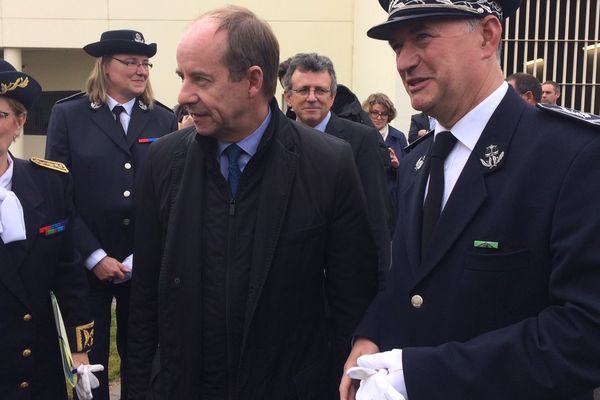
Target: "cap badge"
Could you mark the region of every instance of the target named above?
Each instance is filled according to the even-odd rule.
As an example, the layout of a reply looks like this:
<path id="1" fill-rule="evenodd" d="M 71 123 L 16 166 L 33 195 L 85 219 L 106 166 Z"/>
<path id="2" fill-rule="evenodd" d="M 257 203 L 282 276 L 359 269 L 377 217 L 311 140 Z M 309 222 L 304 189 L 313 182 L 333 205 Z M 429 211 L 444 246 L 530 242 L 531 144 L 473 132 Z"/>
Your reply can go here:
<path id="1" fill-rule="evenodd" d="M 499 151 L 496 144 L 487 146 L 484 156 L 488 159 L 486 160 L 480 159 L 482 165 L 490 169 L 496 168 L 504 157 L 504 151 L 500 152 Z"/>
<path id="2" fill-rule="evenodd" d="M 134 41 L 140 43 L 144 43 L 144 39 L 142 37 L 140 33 L 136 33 L 135 36 Z"/>
<path id="3" fill-rule="evenodd" d="M 414 168 L 416 172 L 417 171 L 423 167 L 426 157 L 425 155 L 424 155 L 420 157 L 415 164 Z"/>
<path id="4" fill-rule="evenodd" d="M 147 110 L 148 106 L 141 100 L 138 101 L 139 108 L 145 111 Z"/>
<path id="5" fill-rule="evenodd" d="M 28 77 L 20 77 L 14 82 L 6 84 L 2 83 L 0 86 L 0 94 L 4 94 L 10 91 L 14 90 L 18 88 L 24 88 L 28 86 L 29 82 L 29 81 Z"/>

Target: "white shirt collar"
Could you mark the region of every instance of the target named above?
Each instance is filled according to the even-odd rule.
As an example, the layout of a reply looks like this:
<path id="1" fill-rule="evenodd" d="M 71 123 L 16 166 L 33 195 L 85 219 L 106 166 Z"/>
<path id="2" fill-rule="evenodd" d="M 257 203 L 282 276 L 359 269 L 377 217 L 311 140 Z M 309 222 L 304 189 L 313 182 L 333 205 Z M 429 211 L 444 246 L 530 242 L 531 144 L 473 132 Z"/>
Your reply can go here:
<path id="1" fill-rule="evenodd" d="M 8 168 L 7 169 L 0 177 L 0 188 L 2 188 L 10 191 L 12 188 L 12 180 L 14 168 L 14 163 L 10 156 L 11 155 L 7 153 L 8 164 Z"/>
<path id="2" fill-rule="evenodd" d="M 504 80 L 501 85 L 485 99 L 465 115 L 450 129 L 444 127 L 438 120 L 435 129 L 435 135 L 444 131 L 451 131 L 456 138 L 471 151 L 472 151 L 492 115 L 504 97 L 508 89 L 508 85 Z"/>
<path id="3" fill-rule="evenodd" d="M 135 103 L 136 98 L 135 97 L 126 103 L 121 104 L 111 97 L 111 96 L 107 95 L 107 104 L 110 110 L 112 111 L 112 110 L 115 106 L 119 104 L 123 106 L 127 115 L 131 116 L 132 112 L 132 109 Z"/>
<path id="4" fill-rule="evenodd" d="M 389 133 L 389 124 L 386 124 L 380 131 L 379 129 L 380 134 L 381 134 L 384 141 L 386 140 Z"/>

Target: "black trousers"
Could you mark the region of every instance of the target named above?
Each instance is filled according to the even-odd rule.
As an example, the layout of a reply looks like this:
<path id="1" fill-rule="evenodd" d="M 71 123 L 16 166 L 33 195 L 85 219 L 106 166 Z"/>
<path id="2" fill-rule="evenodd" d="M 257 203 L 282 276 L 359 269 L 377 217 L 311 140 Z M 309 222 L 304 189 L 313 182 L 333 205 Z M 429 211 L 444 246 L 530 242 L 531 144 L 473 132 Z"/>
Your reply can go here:
<path id="1" fill-rule="evenodd" d="M 127 335 L 129 315 L 130 281 L 119 284 L 99 281 L 91 271 L 88 276 L 90 283 L 90 299 L 92 315 L 95 322 L 94 343 L 89 355 L 90 364 L 100 364 L 104 365 L 104 371 L 94 373 L 99 380 L 100 386 L 92 391 L 94 400 L 109 400 L 108 377 L 108 368 L 110 337 L 111 311 L 113 300 L 116 300 L 117 348 L 121 361 L 121 399 L 126 400 L 126 384 L 125 373 L 128 335 Z M 74 392 L 74 398 L 77 398 Z"/>

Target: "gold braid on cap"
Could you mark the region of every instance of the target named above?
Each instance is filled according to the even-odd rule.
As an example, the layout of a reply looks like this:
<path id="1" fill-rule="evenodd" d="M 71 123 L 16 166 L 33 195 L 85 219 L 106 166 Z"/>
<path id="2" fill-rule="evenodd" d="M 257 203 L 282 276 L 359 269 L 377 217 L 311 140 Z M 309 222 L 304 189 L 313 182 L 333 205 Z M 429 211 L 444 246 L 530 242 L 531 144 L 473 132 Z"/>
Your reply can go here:
<path id="1" fill-rule="evenodd" d="M 4 83 L 0 84 L 0 94 L 4 94 L 10 91 L 14 90 L 18 88 L 24 88 L 28 86 L 29 82 L 29 81 L 28 77 L 19 77 L 16 81 L 11 83 L 5 84 Z"/>

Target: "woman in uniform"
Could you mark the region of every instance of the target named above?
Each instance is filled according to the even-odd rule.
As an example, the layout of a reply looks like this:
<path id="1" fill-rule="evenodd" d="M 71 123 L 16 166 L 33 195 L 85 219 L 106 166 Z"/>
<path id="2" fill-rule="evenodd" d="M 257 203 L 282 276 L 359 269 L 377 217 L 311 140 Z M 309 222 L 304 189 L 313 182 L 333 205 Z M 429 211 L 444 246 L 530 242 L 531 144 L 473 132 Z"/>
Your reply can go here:
<path id="1" fill-rule="evenodd" d="M 87 364 L 87 353 L 93 342 L 93 322 L 90 318 L 87 303 L 87 283 L 81 259 L 74 250 L 71 240 L 74 223 L 74 215 L 68 171 L 62 164 L 34 158 L 25 161 L 10 155 L 9 147 L 19 135 L 26 121 L 27 111 L 41 92 L 41 87 L 32 77 L 18 71 L 9 63 L 0 59 L 0 356 L 0 399 L 67 399 L 67 394 L 57 331 L 49 292 L 53 291 L 60 305 L 68 339 L 73 355 L 73 365 Z"/>

